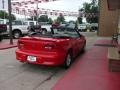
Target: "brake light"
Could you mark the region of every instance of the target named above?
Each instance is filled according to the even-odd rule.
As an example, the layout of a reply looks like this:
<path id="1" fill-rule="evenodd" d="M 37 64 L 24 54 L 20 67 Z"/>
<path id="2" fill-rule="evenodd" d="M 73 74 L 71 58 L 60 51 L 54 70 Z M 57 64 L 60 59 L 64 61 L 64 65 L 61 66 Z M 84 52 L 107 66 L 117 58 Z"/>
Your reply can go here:
<path id="1" fill-rule="evenodd" d="M 24 44 L 20 41 L 18 41 L 18 48 L 21 49 L 23 48 Z"/>
<path id="2" fill-rule="evenodd" d="M 43 47 L 48 50 L 49 50 L 57 48 L 58 47 L 54 44 L 47 44 Z"/>

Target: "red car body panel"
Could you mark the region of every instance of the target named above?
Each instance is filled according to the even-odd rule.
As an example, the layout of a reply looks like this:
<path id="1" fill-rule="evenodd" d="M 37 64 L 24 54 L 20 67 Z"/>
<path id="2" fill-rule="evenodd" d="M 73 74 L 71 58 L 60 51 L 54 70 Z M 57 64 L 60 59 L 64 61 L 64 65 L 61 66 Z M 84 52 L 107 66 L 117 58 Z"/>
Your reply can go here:
<path id="1" fill-rule="evenodd" d="M 53 65 L 51 66 L 56 65 L 54 66 L 59 65 L 60 65 L 64 63 L 65 59 L 65 58 L 67 54 L 70 49 L 72 50 L 72 54 L 74 58 L 75 57 L 79 51 L 79 50 L 83 50 L 81 49 L 85 46 L 86 42 L 86 41 L 84 37 L 84 35 L 83 37 L 82 34 L 80 38 L 68 38 L 64 39 L 50 38 L 36 37 L 38 36 L 31 37 L 27 36 L 19 39 L 18 42 L 18 49 L 16 51 L 16 59 L 20 61 L 21 62 L 26 62 L 35 64 L 46 65 Z M 36 57 L 36 61 L 30 61 L 26 58 L 28 58 L 28 56 L 32 56 Z"/>

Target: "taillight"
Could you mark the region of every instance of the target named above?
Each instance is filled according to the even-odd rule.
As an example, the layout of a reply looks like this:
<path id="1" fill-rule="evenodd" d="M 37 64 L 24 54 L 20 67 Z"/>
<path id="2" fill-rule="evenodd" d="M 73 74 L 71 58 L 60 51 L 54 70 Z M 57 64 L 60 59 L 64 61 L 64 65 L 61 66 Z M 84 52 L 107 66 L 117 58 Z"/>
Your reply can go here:
<path id="1" fill-rule="evenodd" d="M 57 45 L 55 44 L 48 44 L 44 45 L 44 48 L 48 50 L 56 49 L 57 47 Z"/>
<path id="2" fill-rule="evenodd" d="M 24 44 L 20 41 L 18 41 L 18 48 L 21 49 L 23 48 Z"/>

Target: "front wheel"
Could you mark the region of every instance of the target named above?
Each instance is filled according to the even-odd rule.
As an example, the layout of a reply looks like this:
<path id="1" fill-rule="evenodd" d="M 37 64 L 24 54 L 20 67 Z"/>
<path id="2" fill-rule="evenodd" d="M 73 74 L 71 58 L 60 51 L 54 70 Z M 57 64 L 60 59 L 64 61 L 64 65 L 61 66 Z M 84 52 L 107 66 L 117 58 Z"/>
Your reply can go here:
<path id="1" fill-rule="evenodd" d="M 14 31 L 13 33 L 13 37 L 16 39 L 20 38 L 21 36 L 21 32 L 19 31 Z"/>
<path id="2" fill-rule="evenodd" d="M 72 54 L 69 52 L 66 56 L 65 60 L 64 65 L 65 68 L 69 68 L 71 66 L 72 62 Z"/>

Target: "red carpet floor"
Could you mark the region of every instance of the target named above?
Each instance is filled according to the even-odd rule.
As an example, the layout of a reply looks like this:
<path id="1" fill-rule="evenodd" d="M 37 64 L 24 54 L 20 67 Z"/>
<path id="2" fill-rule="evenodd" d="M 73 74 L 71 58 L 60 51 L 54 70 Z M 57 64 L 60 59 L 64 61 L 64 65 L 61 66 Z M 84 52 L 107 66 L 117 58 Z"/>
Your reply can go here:
<path id="1" fill-rule="evenodd" d="M 120 72 L 109 72 L 108 69 L 108 64 L 107 53 L 108 47 L 104 46 L 93 46 L 92 48 L 76 61 L 68 71 L 63 77 L 63 78 L 59 80 L 55 86 L 54 85 L 53 90 L 120 90 Z M 100 40 L 95 43 L 97 44 L 106 44 L 111 43 L 107 40 Z"/>

